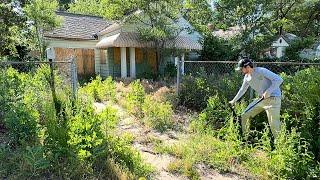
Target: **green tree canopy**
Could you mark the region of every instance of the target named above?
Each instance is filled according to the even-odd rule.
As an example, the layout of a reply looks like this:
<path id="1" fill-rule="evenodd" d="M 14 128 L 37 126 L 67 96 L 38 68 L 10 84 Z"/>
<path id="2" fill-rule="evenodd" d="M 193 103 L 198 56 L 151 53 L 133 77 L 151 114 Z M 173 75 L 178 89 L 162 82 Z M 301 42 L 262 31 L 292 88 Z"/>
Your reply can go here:
<path id="1" fill-rule="evenodd" d="M 15 54 L 17 53 L 17 49 L 16 46 L 21 45 L 21 47 L 24 43 L 24 38 L 22 34 L 22 28 L 23 30 L 26 26 L 26 20 L 27 20 L 21 9 L 21 4 L 13 1 L 3 1 L 0 5 L 0 35 L 1 33 L 0 40 L 0 56 L 10 55 Z"/>

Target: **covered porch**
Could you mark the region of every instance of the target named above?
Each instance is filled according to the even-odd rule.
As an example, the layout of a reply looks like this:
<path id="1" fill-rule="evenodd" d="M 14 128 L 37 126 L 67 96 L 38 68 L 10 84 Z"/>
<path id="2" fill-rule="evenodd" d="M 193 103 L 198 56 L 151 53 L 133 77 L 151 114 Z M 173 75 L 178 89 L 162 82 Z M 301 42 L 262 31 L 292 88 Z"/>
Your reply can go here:
<path id="1" fill-rule="evenodd" d="M 95 55 L 95 65 L 96 73 L 104 77 L 111 76 L 115 77 L 128 78 L 140 78 L 150 73 L 156 73 L 157 66 L 156 59 L 156 52 L 152 43 L 150 42 L 143 42 L 139 39 L 139 35 L 137 33 L 129 32 L 121 32 L 110 36 L 104 37 L 96 44 Z M 174 49 L 185 50 L 183 52 L 188 52 L 201 49 L 201 44 L 198 42 L 189 38 L 189 37 L 178 36 L 176 39 L 169 41 L 165 43 L 165 48 L 170 49 Z M 173 62 L 178 60 L 180 57 L 183 62 L 187 54 L 181 53 L 176 57 L 169 55 L 164 57 L 165 61 L 169 61 Z M 163 68 L 164 63 L 160 65 L 159 69 Z"/>

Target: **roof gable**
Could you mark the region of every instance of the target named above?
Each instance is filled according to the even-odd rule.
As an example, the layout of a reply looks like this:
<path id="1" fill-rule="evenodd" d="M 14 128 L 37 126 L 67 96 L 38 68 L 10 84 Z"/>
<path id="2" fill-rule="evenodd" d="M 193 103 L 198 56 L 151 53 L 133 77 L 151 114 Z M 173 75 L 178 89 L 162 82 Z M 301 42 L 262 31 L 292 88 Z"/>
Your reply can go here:
<path id="1" fill-rule="evenodd" d="M 280 36 L 277 40 L 273 42 L 272 46 L 275 47 L 288 47 L 289 45 L 289 43 L 287 41 L 284 37 Z"/>
<path id="2" fill-rule="evenodd" d="M 83 40 L 92 40 L 97 39 L 93 36 L 97 33 L 106 28 L 112 24 L 112 22 L 104 20 L 102 17 L 94 16 L 64 12 L 55 12 L 58 16 L 62 17 L 62 21 L 61 26 L 45 33 L 45 37 L 50 38 L 68 39 Z"/>
<path id="3" fill-rule="evenodd" d="M 118 31 L 125 32 L 137 32 L 137 27 L 142 26 L 144 26 L 144 24 L 138 22 L 133 24 L 131 23 L 127 23 L 127 20 L 131 18 L 129 17 L 132 15 L 128 15 L 130 16 L 125 17 L 122 22 L 119 22 L 115 23 L 101 31 L 98 35 L 101 36 L 107 36 L 115 34 L 113 32 L 119 33 L 118 32 Z M 197 40 L 202 37 L 194 28 L 184 17 L 180 16 L 179 17 L 176 22 L 171 22 L 175 24 L 179 27 L 183 30 L 178 34 L 182 36 L 190 37 L 195 40 Z M 139 14 L 141 15 L 144 13 L 141 11 L 137 11 L 132 14 L 133 15 Z"/>

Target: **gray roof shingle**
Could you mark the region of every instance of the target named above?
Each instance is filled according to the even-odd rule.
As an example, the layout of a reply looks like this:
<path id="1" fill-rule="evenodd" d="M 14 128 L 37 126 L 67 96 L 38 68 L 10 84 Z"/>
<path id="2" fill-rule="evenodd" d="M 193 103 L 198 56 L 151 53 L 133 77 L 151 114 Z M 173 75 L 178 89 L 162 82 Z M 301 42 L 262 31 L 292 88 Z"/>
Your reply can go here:
<path id="1" fill-rule="evenodd" d="M 102 30 L 103 30 L 112 24 L 112 22 L 104 20 L 102 17 L 94 16 L 64 12 L 56 12 L 56 14 L 62 18 L 61 26 L 57 28 L 56 27 L 53 31 L 49 31 L 44 34 L 45 37 L 52 38 L 68 39 L 81 40 L 92 40 L 96 39 L 92 36 Z"/>

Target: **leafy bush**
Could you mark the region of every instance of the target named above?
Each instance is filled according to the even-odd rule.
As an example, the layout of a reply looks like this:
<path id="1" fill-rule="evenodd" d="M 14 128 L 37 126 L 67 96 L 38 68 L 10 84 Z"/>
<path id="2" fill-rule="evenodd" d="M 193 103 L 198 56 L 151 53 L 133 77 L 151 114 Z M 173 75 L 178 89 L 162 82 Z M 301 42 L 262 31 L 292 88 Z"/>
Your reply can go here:
<path id="1" fill-rule="evenodd" d="M 2 106 L 1 116 L 3 116 L 3 120 L 6 128 L 8 128 L 9 134 L 12 140 L 12 145 L 21 144 L 26 142 L 31 143 L 35 143 L 37 136 L 38 130 L 37 123 L 39 120 L 39 113 L 34 109 L 32 101 L 34 101 L 32 97 L 32 92 L 25 91 L 31 81 L 31 77 L 26 74 L 20 73 L 10 67 L 7 71 L 3 71 L 1 75 L 3 78 L 0 85 L 2 90 L 0 96 L 2 100 L 1 106 Z"/>
<path id="2" fill-rule="evenodd" d="M 194 77 L 190 76 L 186 76 L 183 81 L 183 84 L 181 84 L 181 88 L 179 94 L 179 103 L 184 106 L 193 109 L 197 110 L 201 110 L 205 108 L 206 107 L 206 103 L 208 99 L 213 93 L 211 88 L 207 80 L 204 78 L 199 77 L 199 78 Z"/>
<path id="3" fill-rule="evenodd" d="M 142 158 L 138 151 L 134 149 L 131 145 L 129 140 L 123 137 L 116 137 L 112 135 L 108 135 L 107 137 L 108 145 L 108 156 L 114 161 L 127 171 L 131 172 L 135 178 L 132 179 L 136 179 L 139 177 L 147 177 L 155 170 L 149 165 L 144 163 Z"/>
<path id="4" fill-rule="evenodd" d="M 68 124 L 69 131 L 68 133 L 69 137 L 68 144 L 74 149 L 80 160 L 84 160 L 89 157 L 93 155 L 95 150 L 101 146 L 103 142 L 103 134 L 101 130 L 101 126 L 104 120 L 99 118 L 99 116 L 94 113 L 94 108 L 92 107 L 92 103 L 85 102 L 80 99 L 76 103 L 76 105 L 73 114 L 75 115 L 71 115 Z"/>
<path id="5" fill-rule="evenodd" d="M 236 59 L 236 57 L 238 53 L 239 50 L 238 50 L 234 48 L 233 47 L 232 41 L 222 39 L 218 39 L 220 38 L 214 36 L 210 33 L 211 34 L 207 35 L 204 37 L 203 48 L 200 53 L 200 56 L 202 60 L 207 61 L 226 61 Z"/>
<path id="6" fill-rule="evenodd" d="M 275 141 L 274 150 L 272 150 L 271 145 L 270 139 L 266 138 L 268 133 L 270 133 L 268 127 L 266 126 L 263 137 L 266 137 L 261 139 L 261 145 L 256 147 L 255 153 L 252 154 L 252 158 L 248 159 L 243 163 L 245 167 L 249 169 L 252 173 L 260 178 L 287 179 L 310 179 L 314 178 L 319 177 L 319 172 L 317 172 L 315 163 L 313 160 L 313 154 L 308 151 L 307 142 L 303 139 L 300 136 L 295 129 L 292 129 L 291 132 L 287 131 L 284 124 L 281 131 L 279 135 Z"/>
<path id="7" fill-rule="evenodd" d="M 283 89 L 283 94 L 284 98 L 283 103 L 283 116 L 288 118 L 285 119 L 288 126 L 288 128 L 296 128 L 298 132 L 301 132 L 301 137 L 305 139 L 310 143 L 312 152 L 316 155 L 318 161 L 320 161 L 320 123 L 319 125 L 320 117 L 320 93 L 319 89 L 320 79 L 320 70 L 316 68 L 310 68 L 298 72 L 293 76 L 289 76 L 282 74 L 284 80 Z"/>
<path id="8" fill-rule="evenodd" d="M 237 73 L 214 75 L 207 75 L 204 71 L 195 76 L 191 76 L 191 75 L 184 77 L 181 85 L 181 89 L 179 93 L 179 103 L 189 108 L 202 111 L 206 107 L 209 97 L 217 95 L 221 98 L 231 100 L 235 95 L 242 83 L 242 76 Z"/>
<path id="9" fill-rule="evenodd" d="M 126 107 L 129 113 L 135 114 L 136 115 L 141 116 L 141 111 L 145 98 L 145 92 L 144 88 L 140 82 L 140 80 L 137 80 L 131 83 L 130 83 L 129 87 L 130 91 L 126 94 Z"/>
<path id="10" fill-rule="evenodd" d="M 210 127 L 213 129 L 218 129 L 222 128 L 226 121 L 226 117 L 228 117 L 229 113 L 229 109 L 228 109 L 226 100 L 224 100 L 220 99 L 216 94 L 216 96 L 210 97 L 208 100 L 207 107 L 199 114 L 199 118 L 198 121 L 205 123 L 205 125 Z"/>
<path id="11" fill-rule="evenodd" d="M 168 78 L 176 77 L 177 73 L 177 69 L 174 63 L 168 62 L 164 68 L 163 73 L 165 78 L 166 77 L 170 77 Z"/>
<path id="12" fill-rule="evenodd" d="M 311 46 L 314 44 L 314 39 L 310 38 L 306 38 L 308 39 L 299 40 L 301 39 L 295 40 L 290 44 L 290 46 L 285 49 L 285 55 L 287 60 L 293 61 L 297 61 L 301 59 L 299 55 L 301 50 L 302 50 Z"/>
<path id="13" fill-rule="evenodd" d="M 173 127 L 173 123 L 174 123 L 172 118 L 173 114 L 172 106 L 167 102 L 162 103 L 156 101 L 149 96 L 147 96 L 142 107 L 142 109 L 144 116 L 144 120 L 146 124 L 162 132 L 168 129 Z"/>
<path id="14" fill-rule="evenodd" d="M 87 84 L 79 90 L 81 92 L 79 93 L 84 93 L 94 98 L 94 100 L 101 102 L 102 101 L 110 100 L 114 101 L 116 98 L 115 99 L 116 91 L 116 87 L 115 83 L 112 79 L 112 77 L 108 77 L 108 78 L 102 81 L 102 78 L 99 76 L 97 76 L 96 79 L 92 80 L 91 82 Z"/>

